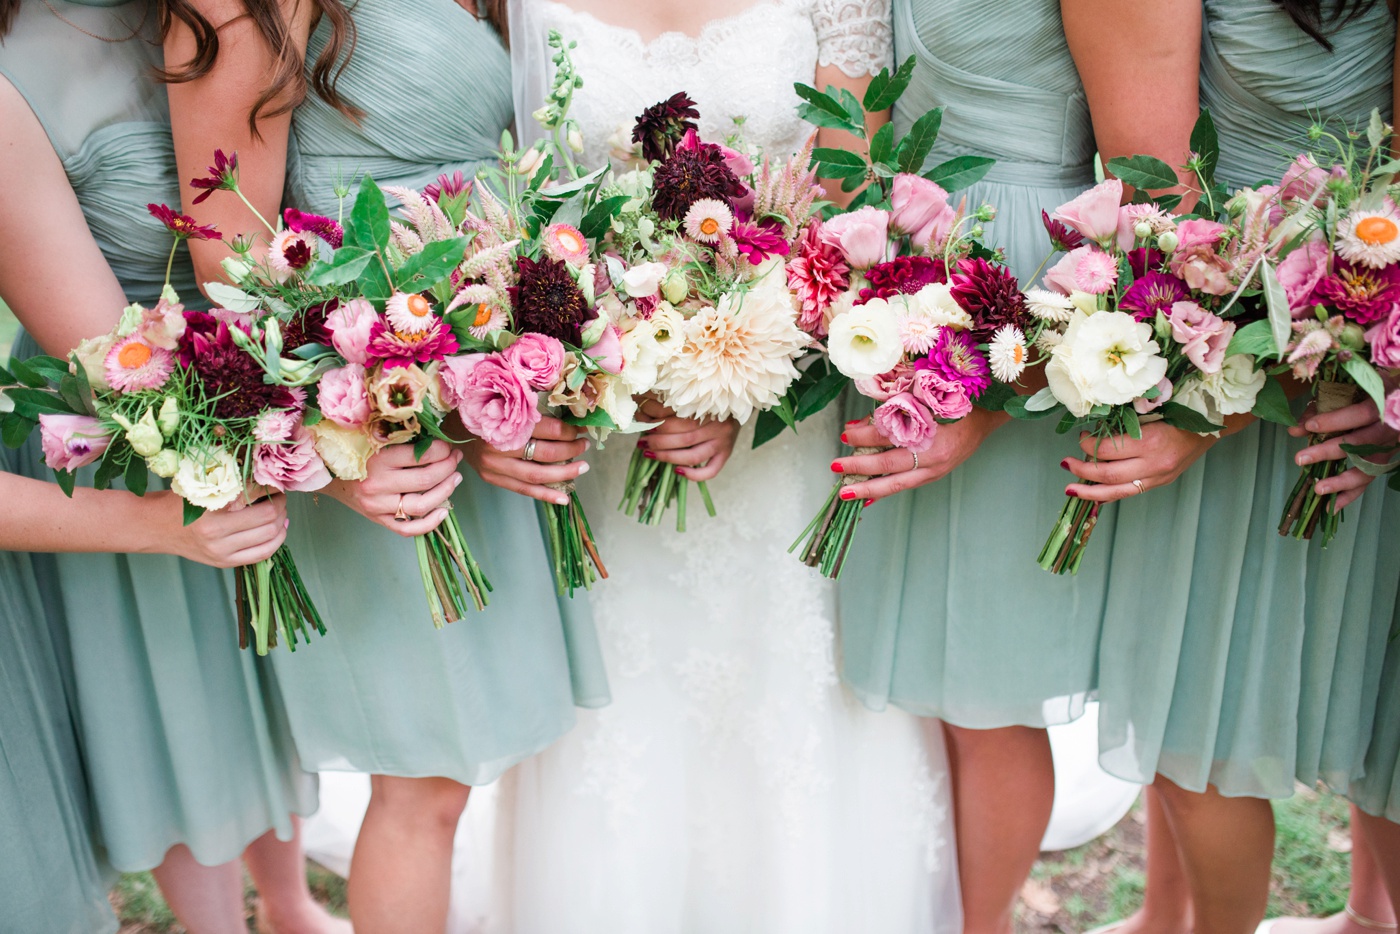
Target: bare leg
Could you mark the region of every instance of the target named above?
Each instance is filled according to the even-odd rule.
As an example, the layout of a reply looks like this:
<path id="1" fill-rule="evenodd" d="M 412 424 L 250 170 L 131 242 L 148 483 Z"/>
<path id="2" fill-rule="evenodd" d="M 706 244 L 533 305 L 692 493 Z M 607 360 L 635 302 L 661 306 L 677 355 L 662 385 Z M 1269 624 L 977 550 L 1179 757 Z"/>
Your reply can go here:
<path id="1" fill-rule="evenodd" d="M 1382 876 L 1374 858 L 1370 841 L 1365 835 L 1364 814 L 1353 806 L 1351 810 L 1351 826 L 1352 842 L 1351 889 L 1347 905 L 1355 914 L 1367 920 L 1382 924 L 1394 924 L 1395 918 Z M 1374 930 L 1359 923 L 1345 911 L 1323 919 L 1303 918 L 1280 918 L 1272 925 L 1271 934 L 1373 934 Z"/>
<path id="2" fill-rule="evenodd" d="M 964 934 L 1011 934 L 1014 902 L 1039 854 L 1039 845 L 1048 824 L 1054 796 L 1054 772 L 1048 735 L 1041 729 L 1020 726 L 990 730 L 972 730 L 945 725 L 952 773 L 959 867 L 964 919 Z"/>
<path id="3" fill-rule="evenodd" d="M 1192 928 L 1191 919 L 1190 889 L 1159 793 L 1152 785 L 1144 789 L 1146 824 L 1146 883 L 1143 903 L 1139 910 L 1114 926 L 1114 934 L 1190 934 Z"/>
<path id="4" fill-rule="evenodd" d="M 307 884 L 305 861 L 300 839 L 301 823 L 294 817 L 295 837 L 290 841 L 280 841 L 271 830 L 256 840 L 245 850 L 244 860 L 259 894 L 258 926 L 269 934 L 352 934 L 349 921 L 333 918 L 312 896 Z"/>
<path id="5" fill-rule="evenodd" d="M 164 860 L 152 873 L 167 903 L 183 927 L 191 934 L 247 934 L 244 913 L 242 868 L 237 860 L 210 867 L 198 863 L 189 849 L 184 844 L 171 847 Z"/>
<path id="6" fill-rule="evenodd" d="M 399 934 L 406 931 L 434 934 L 445 930 L 449 906 L 452 852 L 455 832 L 471 788 L 446 778 L 403 778 L 377 775 L 372 777 L 372 796 L 353 855 L 348 890 L 351 917 L 357 934 Z"/>
<path id="7" fill-rule="evenodd" d="M 1351 904 L 1355 911 L 1375 921 L 1394 923 L 1400 914 L 1400 825 L 1380 817 L 1375 817 L 1352 807 L 1353 853 L 1353 882 Z M 1391 904 L 1388 913 L 1375 896 L 1375 890 L 1381 887 L 1388 891 Z M 1357 858 L 1358 844 L 1364 838 L 1369 858 L 1359 863 Z"/>
<path id="8" fill-rule="evenodd" d="M 1184 866 L 1191 894 L 1195 934 L 1251 934 L 1263 918 L 1267 903 L 1274 836 L 1273 812 L 1269 800 L 1249 797 L 1223 797 L 1212 786 L 1204 793 L 1188 792 L 1159 775 L 1155 783 Z"/>

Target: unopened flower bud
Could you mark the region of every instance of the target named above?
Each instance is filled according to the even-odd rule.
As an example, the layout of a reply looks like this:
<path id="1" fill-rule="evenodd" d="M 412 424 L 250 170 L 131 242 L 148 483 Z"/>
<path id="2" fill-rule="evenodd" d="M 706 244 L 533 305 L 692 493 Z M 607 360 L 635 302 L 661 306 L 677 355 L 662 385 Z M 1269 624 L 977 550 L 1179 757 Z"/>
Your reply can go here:
<path id="1" fill-rule="evenodd" d="M 232 281 L 237 282 L 241 281 L 249 275 L 252 271 L 251 265 L 243 261 L 230 256 L 224 258 L 221 262 L 222 269 L 225 273 Z"/>
<path id="2" fill-rule="evenodd" d="M 576 153 L 582 153 L 584 149 L 584 142 L 582 134 L 578 127 L 575 125 L 570 127 L 567 136 L 567 143 L 570 149 Z"/>
<path id="3" fill-rule="evenodd" d="M 516 170 L 520 175 L 530 176 L 539 168 L 543 161 L 543 156 L 538 149 L 532 148 L 523 152 L 516 166 Z"/>
<path id="4" fill-rule="evenodd" d="M 180 420 L 180 413 L 177 400 L 172 396 L 167 396 L 159 411 L 157 422 L 161 432 L 167 438 L 171 436 L 179 426 Z"/>
<path id="5" fill-rule="evenodd" d="M 678 304 L 684 300 L 689 293 L 690 285 L 687 275 L 683 269 L 677 268 L 668 273 L 661 283 L 661 291 L 666 300 L 673 304 Z"/>
<path id="6" fill-rule="evenodd" d="M 1362 351 L 1365 347 L 1365 332 L 1358 324 L 1348 323 L 1341 331 L 1337 338 L 1338 343 L 1344 348 L 1353 351 Z"/>
<path id="7" fill-rule="evenodd" d="M 1151 225 L 1144 221 L 1138 221 L 1134 227 L 1134 236 L 1139 240 L 1149 238 L 1152 234 L 1153 230 Z"/>
<path id="8" fill-rule="evenodd" d="M 1175 231 L 1166 231 L 1159 236 L 1157 242 L 1158 247 L 1163 253 L 1170 254 L 1174 252 L 1178 245 L 1179 239 Z"/>
<path id="9" fill-rule="evenodd" d="M 997 215 L 997 210 L 994 205 L 988 204 L 983 204 L 976 211 L 975 218 L 982 223 L 989 223 L 995 220 Z"/>
<path id="10" fill-rule="evenodd" d="M 538 123 L 544 126 L 548 126 L 552 120 L 554 109 L 551 105 L 547 105 L 538 109 L 532 113 L 532 118 Z"/>
<path id="11" fill-rule="evenodd" d="M 139 303 L 134 303 L 123 308 L 116 331 L 118 337 L 125 337 L 135 332 L 139 326 L 142 320 L 144 309 Z"/>
<path id="12" fill-rule="evenodd" d="M 135 453 L 143 458 L 153 456 L 162 449 L 164 441 L 157 423 L 152 409 L 148 408 L 142 417 L 134 424 L 123 418 L 114 415 L 114 419 L 125 429 L 127 439 Z"/>
<path id="13" fill-rule="evenodd" d="M 167 479 L 173 477 L 179 468 L 179 455 L 171 449 L 163 449 L 147 459 L 147 467 L 158 476 Z"/>
<path id="14" fill-rule="evenodd" d="M 603 335 L 608 325 L 608 319 L 605 315 L 599 314 L 583 329 L 581 336 L 581 346 L 586 349 L 597 343 Z"/>
<path id="15" fill-rule="evenodd" d="M 279 357 L 283 346 L 283 339 L 281 333 L 279 320 L 274 317 L 269 317 L 264 324 L 264 343 L 269 357 Z"/>

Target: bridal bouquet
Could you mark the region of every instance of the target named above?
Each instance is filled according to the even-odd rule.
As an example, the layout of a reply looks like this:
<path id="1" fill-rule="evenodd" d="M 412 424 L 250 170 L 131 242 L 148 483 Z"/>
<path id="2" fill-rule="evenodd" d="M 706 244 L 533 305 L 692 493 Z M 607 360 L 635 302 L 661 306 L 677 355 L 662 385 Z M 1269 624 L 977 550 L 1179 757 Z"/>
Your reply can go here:
<path id="1" fill-rule="evenodd" d="M 779 403 L 799 374 L 793 363 L 811 343 L 785 272 L 784 258 L 817 227 L 817 211 L 824 195 L 811 167 L 811 144 L 786 162 L 698 138 L 694 103 L 682 92 L 643 111 L 631 132 L 632 148 L 624 153 L 632 168 L 604 187 L 603 196 L 621 203 L 608 235 L 607 265 L 620 289 L 603 303 L 620 333 L 624 356 L 623 380 L 632 394 L 654 398 L 683 418 L 746 421 Z M 677 529 L 685 530 L 688 481 L 674 466 L 653 461 L 639 445 L 630 462 L 620 509 L 647 524 L 658 524 L 671 504 L 677 505 Z M 705 483 L 697 484 L 710 516 L 716 513 Z"/>
<path id="2" fill-rule="evenodd" d="M 253 323 L 249 315 L 227 309 L 187 311 L 168 284 L 155 307 L 127 306 L 113 332 L 81 342 L 69 362 L 46 357 L 13 363 L 10 375 L 24 387 L 7 391 L 13 407 L 5 427 L 6 441 L 16 443 L 38 422 L 45 461 L 71 496 L 78 468 L 97 463 L 94 487 L 105 490 L 119 477 L 136 496 L 146 493 L 150 473 L 169 480 L 171 489 L 183 500 L 186 525 L 208 510 L 241 508 L 270 491 L 316 491 L 332 479 L 314 440 L 305 390 L 266 381 L 259 362 L 245 349 Z M 240 646 L 265 655 L 281 634 L 293 651 L 299 638 L 309 641 L 309 628 L 323 635 L 326 629 L 300 578 L 289 550 L 284 544 L 270 559 L 235 570 Z M 218 232 L 162 205 L 150 205 L 150 211 L 174 233 L 176 246 L 186 238 L 219 238 Z"/>

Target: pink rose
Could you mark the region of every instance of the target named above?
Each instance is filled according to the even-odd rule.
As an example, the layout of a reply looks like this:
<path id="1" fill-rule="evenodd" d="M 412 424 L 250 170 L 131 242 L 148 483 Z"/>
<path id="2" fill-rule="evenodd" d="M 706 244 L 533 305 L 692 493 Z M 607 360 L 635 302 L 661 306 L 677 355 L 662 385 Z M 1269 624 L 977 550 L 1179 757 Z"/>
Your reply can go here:
<path id="1" fill-rule="evenodd" d="M 1223 296 L 1233 290 L 1227 275 L 1231 268 L 1231 262 L 1217 251 L 1225 228 L 1217 222 L 1203 219 L 1193 219 L 1181 222 L 1177 227 L 1178 244 L 1171 257 L 1170 269 L 1172 273 L 1183 279 L 1191 289 Z"/>
<path id="2" fill-rule="evenodd" d="M 742 179 L 753 174 L 756 168 L 752 160 L 746 155 L 721 144 L 717 144 L 726 165 L 737 178 Z"/>
<path id="3" fill-rule="evenodd" d="M 585 349 L 588 354 L 601 369 L 610 374 L 616 375 L 621 373 L 625 365 L 620 332 L 614 324 L 608 324 L 599 338 L 595 343 Z"/>
<path id="4" fill-rule="evenodd" d="M 1159 408 L 1171 399 L 1174 389 L 1172 382 L 1165 377 L 1156 384 L 1159 393 L 1155 398 L 1149 399 L 1140 396 L 1133 401 L 1134 410 L 1139 414 L 1147 414 Z"/>
<path id="5" fill-rule="evenodd" d="M 98 420 L 89 416 L 57 414 L 40 414 L 39 419 L 41 434 L 41 445 L 47 465 L 52 469 L 72 471 L 97 461 L 103 456 L 111 441 L 111 436 L 106 433 Z"/>
<path id="6" fill-rule="evenodd" d="M 938 425 L 928 410 L 909 393 L 903 393 L 886 401 L 876 408 L 874 415 L 874 424 L 893 446 L 905 448 L 916 453 L 922 453 L 931 447 Z"/>
<path id="7" fill-rule="evenodd" d="M 1400 308 L 1396 308 L 1365 332 L 1366 340 L 1371 344 L 1371 361 L 1378 366 L 1390 368 L 1400 367 Z"/>
<path id="8" fill-rule="evenodd" d="M 893 369 L 873 379 L 858 379 L 854 381 L 855 388 L 862 395 L 880 402 L 884 402 L 896 396 L 910 391 L 914 383 L 914 369 L 911 363 L 902 362 Z"/>
<path id="9" fill-rule="evenodd" d="M 1202 373 L 1209 374 L 1219 373 L 1229 344 L 1235 330 L 1235 325 L 1227 322 L 1192 301 L 1180 301 L 1173 304 L 1168 315 L 1172 330 L 1173 339 L 1182 345 L 1183 352 Z"/>
<path id="10" fill-rule="evenodd" d="M 565 359 L 565 348 L 557 338 L 534 332 L 525 332 L 504 351 L 504 357 L 522 375 L 529 386 L 536 390 L 552 390 L 561 377 Z"/>
<path id="11" fill-rule="evenodd" d="M 343 304 L 326 317 L 326 326 L 331 332 L 333 347 L 350 363 L 365 365 L 369 359 L 367 349 L 371 339 L 373 329 L 379 318 L 372 305 L 365 299 L 357 298 Z"/>
<path id="12" fill-rule="evenodd" d="M 1094 247 L 1086 245 L 1072 250 L 1046 271 L 1043 277 L 1044 286 L 1063 295 L 1068 295 L 1076 290 L 1076 273 L 1081 260 L 1092 252 L 1098 252 Z"/>
<path id="13" fill-rule="evenodd" d="M 857 269 L 866 269 L 888 259 L 889 243 L 888 229 L 890 214 L 871 206 L 866 206 L 855 211 L 838 215 L 825 222 L 822 228 L 823 240 L 840 250 L 850 265 Z"/>
<path id="14" fill-rule="evenodd" d="M 1400 430 L 1400 388 L 1393 391 L 1386 397 L 1383 418 L 1384 423 L 1392 429 Z"/>
<path id="15" fill-rule="evenodd" d="M 1294 249 L 1277 265 L 1276 274 L 1279 282 L 1284 288 L 1293 318 L 1310 318 L 1314 303 L 1313 294 L 1317 285 L 1328 273 L 1329 250 L 1325 239 L 1318 238 L 1307 241 Z"/>
<path id="16" fill-rule="evenodd" d="M 288 442 L 258 444 L 252 452 L 252 477 L 255 482 L 280 491 L 314 492 L 327 485 L 333 478 L 315 449 L 313 436 L 305 427 L 298 425 Z"/>
<path id="17" fill-rule="evenodd" d="M 889 220 L 890 229 L 910 236 L 914 246 L 920 250 L 926 249 L 931 242 L 937 244 L 946 238 L 956 220 L 956 212 L 948 205 L 948 193 L 935 183 L 916 175 L 901 173 L 894 177 L 891 195 L 892 210 Z"/>
<path id="18" fill-rule="evenodd" d="M 445 359 L 440 373 L 446 399 L 455 406 L 465 427 L 489 445 L 503 451 L 520 449 L 529 441 L 535 425 L 543 418 L 538 407 L 538 394 L 530 388 L 523 375 L 504 358 L 503 353 L 458 356 Z"/>
<path id="19" fill-rule="evenodd" d="M 319 404 L 323 416 L 344 427 L 359 428 L 367 424 L 371 416 L 371 404 L 366 385 L 366 371 L 363 365 L 352 363 L 342 367 L 328 371 L 321 378 L 319 384 Z"/>
<path id="20" fill-rule="evenodd" d="M 1116 238 L 1118 231 L 1119 213 L 1123 192 L 1122 182 L 1116 179 L 1108 179 L 1057 208 L 1051 219 L 1061 221 L 1090 239 L 1106 247 Z"/>
<path id="21" fill-rule="evenodd" d="M 947 379 L 931 369 L 920 369 L 915 372 L 912 392 L 915 398 L 926 406 L 936 418 L 947 420 L 956 420 L 964 417 L 971 412 L 973 404 L 965 386 L 960 382 Z"/>

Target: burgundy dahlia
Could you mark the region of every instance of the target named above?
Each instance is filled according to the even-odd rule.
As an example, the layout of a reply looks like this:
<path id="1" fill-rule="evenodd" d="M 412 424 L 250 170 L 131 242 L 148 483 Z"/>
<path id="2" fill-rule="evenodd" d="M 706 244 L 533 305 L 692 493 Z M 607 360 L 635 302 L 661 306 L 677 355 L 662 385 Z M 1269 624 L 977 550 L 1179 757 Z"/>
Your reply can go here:
<path id="1" fill-rule="evenodd" d="M 290 230 L 297 233 L 308 232 L 320 238 L 334 249 L 339 249 L 343 242 L 343 229 L 338 222 L 328 217 L 302 212 L 294 208 L 287 208 L 284 212 L 284 220 Z"/>
<path id="2" fill-rule="evenodd" d="M 523 256 L 518 259 L 519 283 L 509 289 L 516 324 L 521 330 L 548 335 L 573 346 L 580 345 L 582 324 L 590 317 L 588 303 L 564 262 L 546 257 L 536 261 Z"/>
<path id="3" fill-rule="evenodd" d="M 1400 305 L 1400 268 L 1392 265 L 1377 270 L 1338 258 L 1333 273 L 1319 281 L 1314 293 L 1314 300 L 1331 308 L 1361 325 L 1370 325 L 1385 318 Z"/>
<path id="4" fill-rule="evenodd" d="M 957 303 L 972 316 L 974 323 L 972 331 L 978 342 L 989 342 L 996 330 L 1005 325 L 1013 325 L 1024 330 L 1028 328 L 1031 320 L 1016 278 L 1004 268 L 982 259 L 964 258 L 958 262 L 949 280 L 952 296 Z"/>
<path id="5" fill-rule="evenodd" d="M 1137 321 L 1154 320 L 1157 313 L 1168 313 L 1174 303 L 1190 299 L 1190 292 L 1184 281 L 1175 276 L 1154 271 L 1150 271 L 1136 279 L 1123 295 L 1119 303 L 1119 310 L 1132 314 Z"/>
<path id="6" fill-rule="evenodd" d="M 887 298 L 902 294 L 915 294 L 929 284 L 948 282 L 947 269 L 944 260 L 922 256 L 900 256 L 888 262 L 875 265 L 865 272 L 871 287 L 861 289 L 858 305 L 875 298 Z"/>
<path id="7" fill-rule="evenodd" d="M 647 108 L 636 119 L 631 139 L 641 144 L 643 157 L 650 162 L 657 162 L 669 158 L 678 143 L 688 130 L 695 131 L 699 113 L 695 108 L 695 103 L 683 91 Z"/>
<path id="8" fill-rule="evenodd" d="M 1056 249 L 1067 252 L 1072 251 L 1083 244 L 1084 238 L 1082 234 L 1059 221 L 1052 219 L 1046 211 L 1042 210 L 1042 223 Z"/>
<path id="9" fill-rule="evenodd" d="M 283 352 L 288 353 L 308 344 L 318 344 L 324 346 L 331 346 L 331 335 L 326 323 L 327 315 L 338 306 L 338 302 L 332 301 L 311 306 L 291 320 L 282 324 Z"/>
<path id="10" fill-rule="evenodd" d="M 214 400 L 214 416 L 219 419 L 239 419 L 256 417 L 266 408 L 290 408 L 296 404 L 296 398 L 286 387 L 271 385 L 264 381 L 264 371 L 254 359 L 235 344 L 230 333 L 230 326 L 226 321 L 210 318 L 216 322 L 212 335 L 205 330 L 197 340 L 193 339 L 188 343 L 189 369 L 195 373 L 203 387 L 206 398 Z M 183 360 L 187 350 L 186 338 L 191 336 L 187 326 L 186 337 L 182 337 L 180 351 Z"/>
<path id="11" fill-rule="evenodd" d="M 688 130 L 682 142 L 669 157 L 656 168 L 653 179 L 653 205 L 663 220 L 680 221 L 695 202 L 704 199 L 717 199 L 726 203 L 745 194 L 745 188 L 729 167 L 719 146 L 698 141 L 693 130 Z"/>

